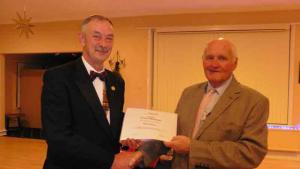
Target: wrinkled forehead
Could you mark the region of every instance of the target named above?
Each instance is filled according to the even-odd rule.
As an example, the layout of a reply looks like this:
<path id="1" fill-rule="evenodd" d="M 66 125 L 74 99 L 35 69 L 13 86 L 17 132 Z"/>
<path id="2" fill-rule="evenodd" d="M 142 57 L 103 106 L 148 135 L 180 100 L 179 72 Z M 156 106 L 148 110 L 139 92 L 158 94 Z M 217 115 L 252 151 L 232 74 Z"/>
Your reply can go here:
<path id="1" fill-rule="evenodd" d="M 207 46 L 204 52 L 204 55 L 224 55 L 230 57 L 235 57 L 233 46 L 229 41 L 223 40 L 214 40 L 207 44 Z"/>
<path id="2" fill-rule="evenodd" d="M 210 51 L 216 50 L 223 51 L 229 51 L 231 47 L 230 48 L 230 44 L 225 41 L 213 41 L 209 43 L 208 42 L 207 49 Z"/>

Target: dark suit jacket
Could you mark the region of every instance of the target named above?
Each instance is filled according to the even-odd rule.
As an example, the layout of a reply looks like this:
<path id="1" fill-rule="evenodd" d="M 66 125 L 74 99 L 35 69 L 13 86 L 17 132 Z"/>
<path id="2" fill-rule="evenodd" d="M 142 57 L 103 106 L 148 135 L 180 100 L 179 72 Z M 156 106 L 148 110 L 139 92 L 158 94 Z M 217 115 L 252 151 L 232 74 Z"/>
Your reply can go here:
<path id="1" fill-rule="evenodd" d="M 44 82 L 42 94 L 42 124 L 48 146 L 47 155 L 44 166 L 45 169 L 109 169 L 114 159 L 114 154 L 118 153 L 120 148 L 119 143 L 120 132 L 123 119 L 124 89 L 124 82 L 121 77 L 107 70 L 108 74 L 106 82 L 107 93 L 110 109 L 110 125 L 104 115 L 104 111 L 88 73 L 83 63 L 81 57 L 71 63 L 46 71 L 44 75 Z"/>

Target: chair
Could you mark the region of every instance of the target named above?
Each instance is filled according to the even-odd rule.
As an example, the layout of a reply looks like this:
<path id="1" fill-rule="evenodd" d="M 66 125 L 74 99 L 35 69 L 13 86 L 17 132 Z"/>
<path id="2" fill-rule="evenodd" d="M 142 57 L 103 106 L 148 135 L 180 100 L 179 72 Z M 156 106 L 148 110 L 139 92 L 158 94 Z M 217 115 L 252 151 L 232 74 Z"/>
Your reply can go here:
<path id="1" fill-rule="evenodd" d="M 23 116 L 24 118 L 24 114 L 22 113 L 21 112 L 19 107 L 15 113 L 6 113 L 5 115 L 6 129 L 9 131 L 14 130 L 18 130 L 22 128 L 23 127 L 22 125 L 22 121 L 21 123 Z"/>

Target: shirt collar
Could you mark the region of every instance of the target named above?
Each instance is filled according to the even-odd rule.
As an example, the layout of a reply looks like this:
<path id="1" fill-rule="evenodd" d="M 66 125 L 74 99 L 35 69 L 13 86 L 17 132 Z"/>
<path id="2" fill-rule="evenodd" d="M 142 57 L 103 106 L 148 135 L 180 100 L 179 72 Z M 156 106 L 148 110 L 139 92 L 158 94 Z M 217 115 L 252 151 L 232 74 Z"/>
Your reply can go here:
<path id="1" fill-rule="evenodd" d="M 213 88 L 215 89 L 217 94 L 220 95 L 222 95 L 226 89 L 229 85 L 233 78 L 233 75 L 231 75 L 230 78 L 225 81 L 222 85 L 217 88 Z M 212 85 L 208 82 L 208 86 L 207 87 L 206 92 L 210 90 L 211 89 L 213 89 Z"/>
<path id="2" fill-rule="evenodd" d="M 105 69 L 104 67 L 101 71 L 96 71 L 85 59 L 83 56 L 81 57 L 84 65 L 89 75 L 91 71 L 98 72 L 96 73 L 100 73 L 106 70 Z"/>

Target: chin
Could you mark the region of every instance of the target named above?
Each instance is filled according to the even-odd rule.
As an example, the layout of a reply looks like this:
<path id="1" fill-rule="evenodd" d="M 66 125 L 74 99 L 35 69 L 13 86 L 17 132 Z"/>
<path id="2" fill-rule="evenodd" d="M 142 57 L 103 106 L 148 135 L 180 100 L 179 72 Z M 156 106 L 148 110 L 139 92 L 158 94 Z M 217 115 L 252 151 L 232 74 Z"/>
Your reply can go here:
<path id="1" fill-rule="evenodd" d="M 215 77 L 208 77 L 208 79 L 207 77 L 208 81 L 212 82 L 216 82 L 215 83 L 219 81 L 220 81 L 220 79 Z"/>
<path id="2" fill-rule="evenodd" d="M 212 78 L 207 80 L 213 85 L 214 84 L 218 84 L 222 83 L 222 80 L 216 79 L 212 79 Z"/>
<path id="3" fill-rule="evenodd" d="M 106 54 L 99 54 L 95 56 L 100 60 L 105 60 L 110 56 Z"/>

